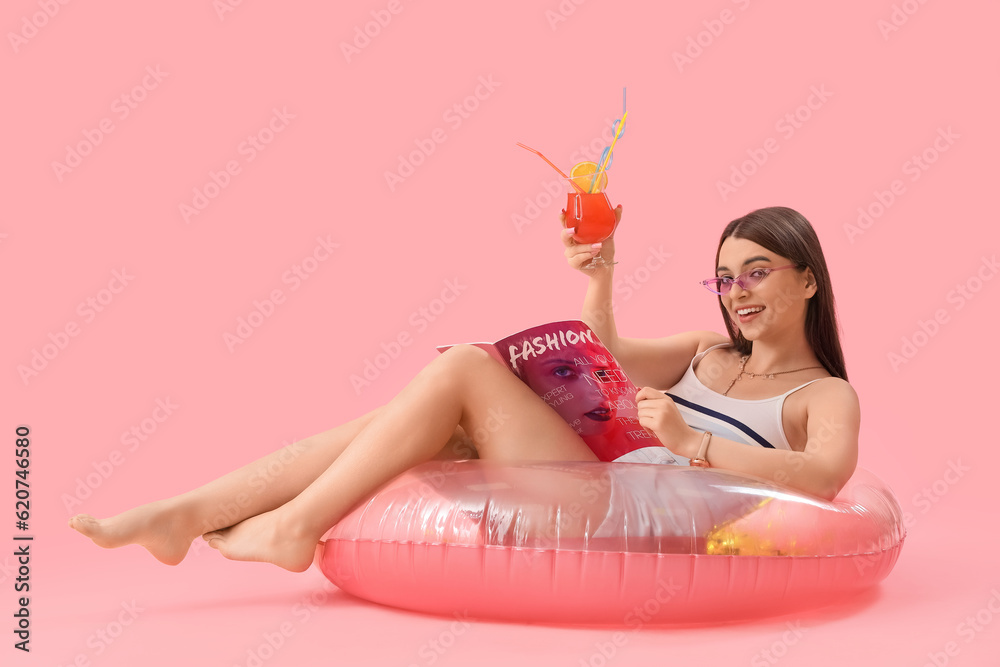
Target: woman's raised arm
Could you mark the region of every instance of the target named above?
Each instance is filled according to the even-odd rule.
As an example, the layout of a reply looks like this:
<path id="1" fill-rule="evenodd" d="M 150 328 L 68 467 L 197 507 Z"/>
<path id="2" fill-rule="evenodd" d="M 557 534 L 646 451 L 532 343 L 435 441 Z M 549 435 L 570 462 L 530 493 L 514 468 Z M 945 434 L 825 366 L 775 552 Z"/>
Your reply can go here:
<path id="1" fill-rule="evenodd" d="M 619 338 L 613 315 L 614 245 L 613 235 L 604 241 L 600 248 L 593 248 L 589 245 L 576 243 L 569 232 L 563 230 L 563 239 L 566 249 L 565 254 L 570 266 L 589 276 L 590 280 L 583 307 L 581 319 L 592 329 L 636 385 L 656 387 L 665 389 L 675 384 L 684 373 L 695 353 L 712 345 L 728 342 L 728 337 L 709 331 L 692 331 L 655 339 L 641 339 Z M 580 268 L 598 253 L 607 263 L 589 270 Z M 615 210 L 616 216 L 620 221 L 621 207 Z"/>

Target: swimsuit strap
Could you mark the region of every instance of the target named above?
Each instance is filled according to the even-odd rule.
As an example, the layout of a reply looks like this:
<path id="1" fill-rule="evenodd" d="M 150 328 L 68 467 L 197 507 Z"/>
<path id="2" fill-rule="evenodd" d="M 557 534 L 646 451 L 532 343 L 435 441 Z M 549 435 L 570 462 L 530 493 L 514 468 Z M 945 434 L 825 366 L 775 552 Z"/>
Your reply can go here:
<path id="1" fill-rule="evenodd" d="M 781 398 L 784 398 L 798 390 L 803 388 L 813 383 L 827 378 L 816 378 L 815 380 L 809 381 L 790 390 L 781 396 Z"/>
<path id="2" fill-rule="evenodd" d="M 690 365 L 693 369 L 695 362 L 699 361 L 708 353 L 718 348 L 727 346 L 731 347 L 732 343 L 727 342 L 714 345 L 695 355 L 692 360 Z"/>

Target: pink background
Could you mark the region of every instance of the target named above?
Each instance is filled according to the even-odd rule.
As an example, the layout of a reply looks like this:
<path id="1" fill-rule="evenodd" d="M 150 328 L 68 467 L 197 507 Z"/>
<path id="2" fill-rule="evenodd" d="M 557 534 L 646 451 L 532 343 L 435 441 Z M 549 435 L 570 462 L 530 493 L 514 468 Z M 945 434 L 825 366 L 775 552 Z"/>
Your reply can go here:
<path id="1" fill-rule="evenodd" d="M 861 463 L 893 486 L 912 525 L 896 569 L 876 591 L 848 607 L 721 627 L 632 631 L 607 664 L 776 664 L 927 664 L 986 665 L 1000 652 L 1000 620 L 985 606 L 999 589 L 995 501 L 997 361 L 992 341 L 1000 286 L 989 263 L 1000 245 L 995 209 L 998 99 L 995 2 L 750 1 L 658 4 L 637 1 L 264 3 L 260 2 L 96 3 L 17 0 L 5 3 L 3 203 L 0 231 L 3 327 L 2 424 L 6 489 L 12 488 L 14 427 L 32 427 L 32 654 L 15 651 L 5 629 L 4 665 L 247 665 L 283 623 L 289 634 L 263 664 L 482 665 L 600 665 L 612 630 L 477 623 L 454 635 L 452 621 L 373 606 L 324 588 L 317 570 L 298 576 L 265 565 L 228 563 L 209 549 L 198 549 L 177 569 L 159 565 L 139 547 L 104 553 L 64 526 L 78 510 L 102 516 L 195 486 L 287 443 L 331 427 L 387 401 L 436 353 L 433 345 L 498 338 L 539 322 L 577 317 L 587 280 L 565 266 L 557 221 L 560 205 L 545 193 L 554 172 L 514 143 L 530 144 L 564 167 L 600 151 L 607 122 L 621 115 L 621 88 L 628 86 L 629 128 L 617 145 L 608 192 L 625 210 L 618 236 L 618 330 L 633 338 L 722 326 L 715 302 L 696 282 L 711 274 L 717 236 L 727 221 L 761 206 L 791 205 L 812 221 L 824 245 L 836 291 L 850 378 L 863 402 Z M 769 140 L 778 149 L 725 201 L 716 185 Z M 245 341 L 230 350 L 224 337 L 277 289 L 282 300 Z M 369 385 L 356 389 L 350 380 L 401 336 L 408 342 Z M 0 604 L 7 629 L 14 607 L 12 556 L 1 556 Z M 317 251 L 320 237 L 337 247 L 298 284 L 282 277 Z M 412 174 L 390 188 L 385 175 L 427 141 Z M 887 201 L 897 179 L 894 201 L 852 238 L 859 208 Z M 223 184 L 197 215 L 181 215 L 214 175 Z M 108 645 L 96 637 L 114 624 L 134 604 L 134 620 Z M 79 145 L 88 154 L 58 175 L 53 165 Z M 13 493 L 6 492 L 2 535 L 11 545 Z M 36 350 L 51 356 L 37 375 L 21 378 Z M 145 422 L 148 433 L 130 449 L 120 437 Z M 152 421 L 157 400 L 176 405 L 162 422 Z M 961 635 L 959 625 L 978 613 L 985 626 Z M 919 345 L 895 368 L 889 354 L 903 355 L 904 338 Z M 798 111 L 803 122 L 791 133 L 781 119 Z M 786 642 L 788 622 L 805 630 L 793 645 Z M 673 55 L 689 48 L 696 57 L 679 68 Z M 256 154 L 246 149 L 250 134 L 266 142 Z M 932 163 L 914 171 L 912 158 L 925 152 Z M 652 251 L 671 256 L 659 267 Z"/>

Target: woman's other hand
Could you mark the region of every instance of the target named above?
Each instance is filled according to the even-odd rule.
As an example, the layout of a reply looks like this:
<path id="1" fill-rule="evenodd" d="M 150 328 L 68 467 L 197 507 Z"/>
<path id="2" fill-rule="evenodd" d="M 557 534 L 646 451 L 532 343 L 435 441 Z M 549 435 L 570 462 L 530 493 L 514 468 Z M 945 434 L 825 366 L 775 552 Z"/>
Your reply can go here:
<path id="1" fill-rule="evenodd" d="M 661 443 L 674 453 L 689 458 L 696 452 L 699 441 L 699 434 L 686 424 L 675 403 L 669 396 L 650 387 L 644 387 L 636 394 L 637 414 L 640 425 L 654 433 Z"/>

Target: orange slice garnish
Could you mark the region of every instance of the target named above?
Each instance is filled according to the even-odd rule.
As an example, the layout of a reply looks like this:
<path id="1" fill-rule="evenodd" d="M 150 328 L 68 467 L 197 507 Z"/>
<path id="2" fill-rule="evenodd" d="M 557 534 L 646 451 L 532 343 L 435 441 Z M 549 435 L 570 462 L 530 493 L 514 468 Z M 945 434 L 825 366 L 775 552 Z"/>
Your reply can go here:
<path id="1" fill-rule="evenodd" d="M 590 192 L 591 185 L 594 179 L 593 175 L 598 171 L 598 166 L 595 162 L 585 161 L 574 165 L 570 173 L 571 180 L 585 192 Z M 593 191 L 598 192 L 604 191 L 608 183 L 607 173 L 603 171 Z"/>

